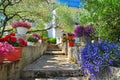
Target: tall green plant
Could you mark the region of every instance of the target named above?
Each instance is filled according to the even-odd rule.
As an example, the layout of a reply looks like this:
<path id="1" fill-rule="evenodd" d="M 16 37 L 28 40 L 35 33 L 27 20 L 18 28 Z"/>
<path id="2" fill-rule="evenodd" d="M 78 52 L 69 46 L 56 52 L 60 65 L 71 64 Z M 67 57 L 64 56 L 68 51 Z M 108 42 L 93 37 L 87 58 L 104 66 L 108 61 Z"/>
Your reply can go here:
<path id="1" fill-rule="evenodd" d="M 120 2 L 119 0 L 86 0 L 86 4 L 84 8 L 87 13 L 85 14 L 81 14 L 83 17 L 80 16 L 80 22 L 84 24 L 91 23 L 89 24 L 94 24 L 95 28 L 96 26 L 97 36 L 99 33 L 102 39 L 107 39 L 111 41 L 118 41 L 120 34 L 120 30 L 119 26 L 120 22 L 120 7 L 119 9 L 120 5 L 119 6 Z M 84 11 L 83 13 L 85 13 Z M 87 15 L 88 13 L 88 17 Z"/>

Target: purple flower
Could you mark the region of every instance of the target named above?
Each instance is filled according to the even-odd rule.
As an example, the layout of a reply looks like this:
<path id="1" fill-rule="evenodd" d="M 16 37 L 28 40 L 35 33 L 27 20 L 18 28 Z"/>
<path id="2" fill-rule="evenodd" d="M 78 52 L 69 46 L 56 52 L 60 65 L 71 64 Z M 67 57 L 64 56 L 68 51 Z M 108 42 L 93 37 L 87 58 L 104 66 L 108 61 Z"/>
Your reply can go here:
<path id="1" fill-rule="evenodd" d="M 84 26 L 77 26 L 74 31 L 75 36 L 78 37 L 82 37 L 84 34 Z"/>
<path id="2" fill-rule="evenodd" d="M 86 27 L 82 26 L 77 26 L 74 31 L 75 36 L 78 37 L 86 36 L 87 37 L 92 37 L 95 32 L 95 28 L 92 27 L 88 25 Z"/>
<path id="3" fill-rule="evenodd" d="M 41 37 L 37 34 L 31 34 L 39 40 L 40 38 Z"/>

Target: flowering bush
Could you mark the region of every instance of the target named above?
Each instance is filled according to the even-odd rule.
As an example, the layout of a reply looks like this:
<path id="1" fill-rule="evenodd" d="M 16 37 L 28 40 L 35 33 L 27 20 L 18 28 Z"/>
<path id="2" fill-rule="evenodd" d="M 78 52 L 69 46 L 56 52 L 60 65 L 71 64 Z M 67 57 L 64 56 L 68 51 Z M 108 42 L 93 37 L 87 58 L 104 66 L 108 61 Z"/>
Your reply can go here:
<path id="1" fill-rule="evenodd" d="M 16 21 L 11 24 L 12 28 L 20 27 L 24 27 L 30 29 L 32 26 L 27 22 L 20 21 Z"/>
<path id="2" fill-rule="evenodd" d="M 14 47 L 6 42 L 2 42 L 2 44 L 0 41 L 0 56 L 5 56 L 10 54 L 15 51 Z"/>
<path id="3" fill-rule="evenodd" d="M 100 73 L 100 71 L 104 71 L 105 70 L 109 71 L 109 66 L 112 65 L 110 66 L 115 66 L 115 65 L 119 66 L 120 62 L 120 46 L 117 46 L 119 45 L 114 43 L 100 42 L 102 43 L 94 42 L 96 43 L 91 43 L 85 46 L 85 48 L 83 50 L 81 55 L 82 59 L 82 67 L 84 70 L 88 70 L 90 72 L 91 76 L 98 76 L 102 75 Z M 116 64 L 113 63 L 116 62 Z"/>
<path id="4" fill-rule="evenodd" d="M 0 42 L 7 42 L 13 46 L 27 46 L 27 43 L 24 39 L 20 38 L 17 39 L 15 36 L 15 33 L 11 33 L 2 38 L 0 38 Z"/>
<path id="5" fill-rule="evenodd" d="M 88 25 L 86 27 L 82 26 L 77 26 L 74 31 L 74 33 L 76 37 L 83 37 L 81 36 L 92 37 L 93 35 L 94 32 L 95 34 L 95 29 L 92 27 Z"/>
<path id="6" fill-rule="evenodd" d="M 74 31 L 75 36 L 78 37 L 82 37 L 84 34 L 83 35 L 84 31 L 84 26 L 77 26 Z"/>

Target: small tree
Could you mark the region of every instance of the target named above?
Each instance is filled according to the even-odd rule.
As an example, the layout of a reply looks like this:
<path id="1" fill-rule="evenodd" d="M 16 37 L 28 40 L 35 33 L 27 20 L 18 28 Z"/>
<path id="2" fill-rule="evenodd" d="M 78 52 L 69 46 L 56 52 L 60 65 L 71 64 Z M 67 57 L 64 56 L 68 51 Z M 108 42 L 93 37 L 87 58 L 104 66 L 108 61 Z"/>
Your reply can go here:
<path id="1" fill-rule="evenodd" d="M 19 11 L 12 13 L 9 14 L 7 11 L 8 8 L 9 10 L 9 6 L 10 7 L 17 4 L 21 1 L 23 0 L 1 0 L 0 3 L 0 12 L 2 15 L 3 17 L 4 15 L 4 19 L 0 27 L 2 31 L 0 32 L 0 36 L 1 38 L 5 30 L 5 28 L 7 24 L 7 22 L 16 16 L 19 16 L 20 17 L 19 13 L 21 13 L 21 11 Z"/>

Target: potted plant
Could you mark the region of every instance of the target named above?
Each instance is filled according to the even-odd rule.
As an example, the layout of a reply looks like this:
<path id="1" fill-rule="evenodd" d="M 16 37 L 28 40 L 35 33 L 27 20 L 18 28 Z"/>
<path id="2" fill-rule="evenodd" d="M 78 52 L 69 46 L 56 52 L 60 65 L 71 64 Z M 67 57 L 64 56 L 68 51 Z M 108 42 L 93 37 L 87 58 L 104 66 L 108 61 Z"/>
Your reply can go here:
<path id="1" fill-rule="evenodd" d="M 108 73 L 106 74 L 110 73 L 110 66 L 120 66 L 120 46 L 116 43 L 111 43 L 113 42 L 109 43 L 104 41 L 100 43 L 97 42 L 93 43 L 91 43 L 86 45 L 82 52 L 82 54 L 80 54 L 82 59 L 82 67 L 85 73 L 85 74 L 89 74 L 91 80 L 93 79 L 96 80 L 100 80 L 98 79 L 105 80 L 114 80 L 109 78 L 104 79 L 105 73 Z M 119 79 L 114 79 L 117 80 Z"/>
<path id="2" fill-rule="evenodd" d="M 69 39 L 69 47 L 74 47 L 75 43 L 75 39 Z"/>
<path id="3" fill-rule="evenodd" d="M 66 34 L 63 34 L 62 38 L 62 42 L 66 42 L 67 41 L 67 37 Z"/>
<path id="4" fill-rule="evenodd" d="M 29 37 L 28 35 L 27 42 L 28 40 L 28 45 L 31 46 L 35 45 L 39 40 L 36 36 L 30 35 Z"/>
<path id="5" fill-rule="evenodd" d="M 15 50 L 14 52 L 9 55 L 5 56 L 5 60 L 10 61 L 16 61 L 20 59 L 20 55 L 22 51 L 22 48 L 20 47 L 27 46 L 27 43 L 24 39 L 20 38 L 16 38 L 15 33 L 11 33 L 7 35 L 4 37 L 0 39 L 4 41 L 1 42 L 6 42 L 13 46 Z"/>
<path id="6" fill-rule="evenodd" d="M 27 31 L 32 27 L 28 22 L 20 21 L 16 21 L 11 24 L 12 28 L 16 28 L 19 35 L 20 34 L 26 34 Z"/>

